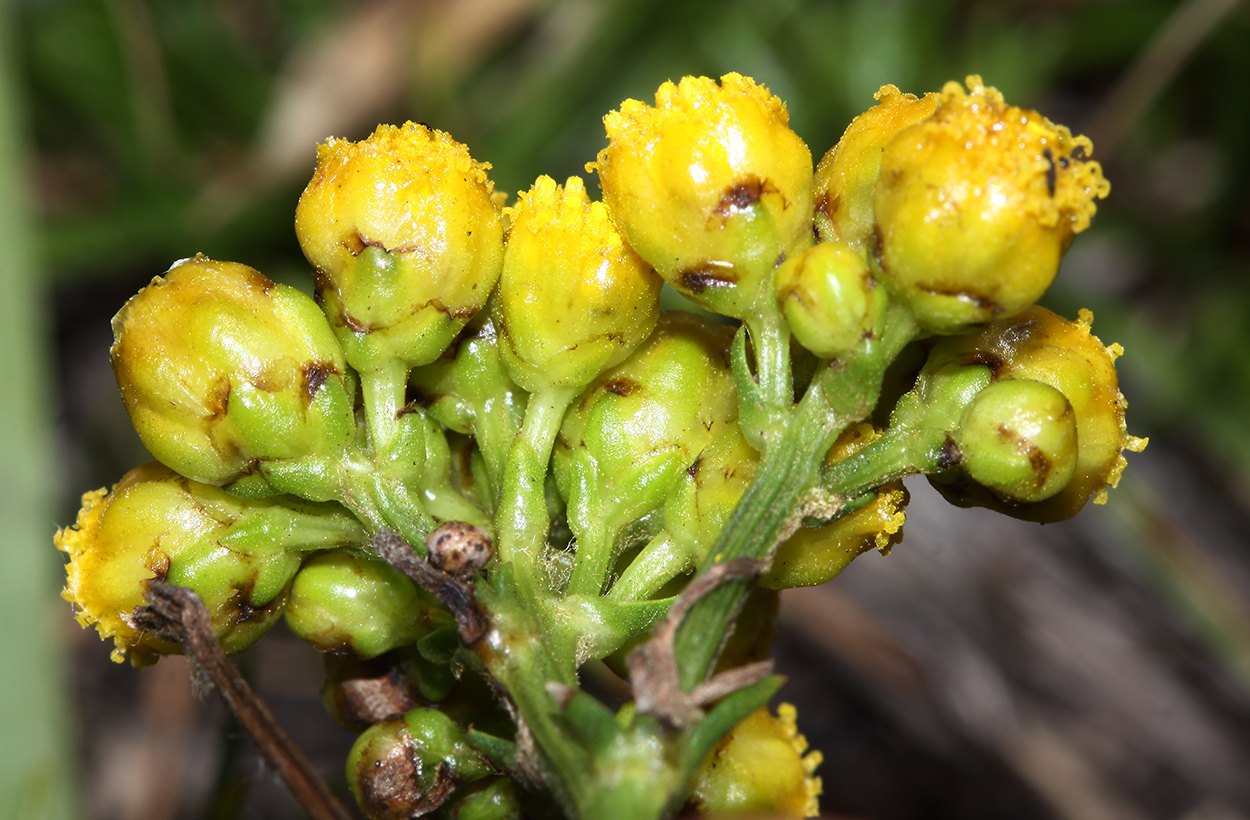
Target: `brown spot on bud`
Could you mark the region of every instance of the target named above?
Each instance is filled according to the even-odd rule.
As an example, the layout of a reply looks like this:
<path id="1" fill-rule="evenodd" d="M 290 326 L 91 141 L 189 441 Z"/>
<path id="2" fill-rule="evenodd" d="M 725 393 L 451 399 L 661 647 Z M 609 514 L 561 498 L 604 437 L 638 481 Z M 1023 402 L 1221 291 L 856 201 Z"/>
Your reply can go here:
<path id="1" fill-rule="evenodd" d="M 874 225 L 871 241 L 871 253 L 878 269 L 886 274 L 887 270 L 884 258 L 884 238 L 880 225 Z"/>
<path id="2" fill-rule="evenodd" d="M 1043 148 L 1043 155 L 1048 164 L 1046 174 L 1046 182 L 1049 196 L 1053 198 L 1056 192 L 1056 178 L 1057 174 L 1056 165 L 1053 154 L 1050 147 Z"/>
<path id="3" fill-rule="evenodd" d="M 493 555 L 493 542 L 485 530 L 463 521 L 446 521 L 430 533 L 426 540 L 429 562 L 437 569 L 448 575 L 459 578 L 471 577 L 484 567 Z"/>
<path id="4" fill-rule="evenodd" d="M 229 398 L 231 394 L 232 387 L 228 376 L 223 375 L 218 378 L 207 397 L 206 403 L 210 410 L 207 420 L 211 423 L 223 419 L 227 413 Z"/>
<path id="5" fill-rule="evenodd" d="M 321 387 L 332 373 L 337 372 L 333 366 L 325 362 L 307 362 L 303 368 L 303 375 L 305 391 L 307 398 L 310 403 L 314 400 L 316 394 Z"/>
<path id="6" fill-rule="evenodd" d="M 937 296 L 952 297 L 972 304 L 981 309 L 986 310 L 993 314 L 1001 313 L 1003 308 L 989 296 L 978 291 L 966 288 L 952 288 L 937 284 L 918 282 L 915 287 L 927 293 Z"/>
<path id="7" fill-rule="evenodd" d="M 358 232 L 353 231 L 342 238 L 339 243 L 353 257 L 358 256 L 365 248 L 368 244 Z"/>
<path id="8" fill-rule="evenodd" d="M 832 222 L 833 218 L 840 208 L 841 202 L 841 194 L 833 194 L 829 191 L 825 191 L 816 204 L 816 211 L 823 214 Z"/>
<path id="9" fill-rule="evenodd" d="M 714 211 L 715 215 L 725 218 L 746 211 L 758 203 L 764 193 L 776 191 L 775 187 L 754 175 L 750 175 L 726 189 Z"/>
<path id="10" fill-rule="evenodd" d="M 640 386 L 637 382 L 627 377 L 618 377 L 608 381 L 603 385 L 603 389 L 607 392 L 617 396 L 625 397 L 630 395 L 637 390 Z"/>
<path id="11" fill-rule="evenodd" d="M 957 465 L 961 462 L 963 457 L 958 445 L 953 438 L 948 435 L 937 457 L 937 465 L 940 470 L 944 470 L 949 469 Z"/>
<path id="12" fill-rule="evenodd" d="M 711 287 L 724 287 L 736 285 L 736 278 L 733 274 L 732 268 L 721 266 L 708 262 L 703 262 L 695 265 L 681 272 L 677 277 L 677 284 L 682 288 L 694 294 L 701 294 Z"/>
<path id="13" fill-rule="evenodd" d="M 686 470 L 686 474 L 693 479 L 697 477 L 703 459 L 701 455 L 692 463 L 689 466 Z"/>
<path id="14" fill-rule="evenodd" d="M 973 365 L 979 365 L 987 367 L 990 372 L 991 380 L 998 380 L 1003 374 L 1008 365 L 1007 361 L 1001 356 L 995 353 L 983 350 L 974 352 L 968 359 L 968 364 Z"/>
<path id="15" fill-rule="evenodd" d="M 376 756 L 366 754 L 361 756 L 355 772 L 361 806 L 367 816 L 373 820 L 405 820 L 425 814 L 439 807 L 450 795 L 455 786 L 455 781 L 446 762 L 439 763 L 433 788 L 423 795 L 418 778 L 421 772 L 421 763 L 412 747 L 405 729 L 399 732 L 406 742 L 395 743 L 386 747 L 383 753 Z"/>

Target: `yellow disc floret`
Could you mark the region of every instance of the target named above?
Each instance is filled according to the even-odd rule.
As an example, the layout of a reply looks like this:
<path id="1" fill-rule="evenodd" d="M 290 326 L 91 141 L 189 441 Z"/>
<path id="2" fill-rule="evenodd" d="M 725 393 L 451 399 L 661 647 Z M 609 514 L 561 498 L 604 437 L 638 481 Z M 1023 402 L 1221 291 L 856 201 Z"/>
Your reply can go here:
<path id="1" fill-rule="evenodd" d="M 701 815 L 715 817 L 747 816 L 814 817 L 819 815 L 818 799 L 822 789 L 820 778 L 813 774 L 824 758 L 819 751 L 808 752 L 808 742 L 797 730 L 795 707 L 782 703 L 774 717 L 765 706 L 753 713 L 731 731 L 708 757 L 697 777 L 690 801 Z"/>
<path id="2" fill-rule="evenodd" d="M 361 143 L 332 138 L 318 148 L 317 168 L 296 209 L 296 231 L 305 254 L 317 273 L 317 289 L 353 368 L 363 371 L 375 371 L 396 360 L 415 367 L 435 359 L 467 321 L 482 308 L 499 274 L 502 257 L 502 227 L 486 165 L 473 160 L 465 146 L 443 132 L 410 122 L 401 127 L 383 125 Z"/>
<path id="3" fill-rule="evenodd" d="M 997 90 L 983 85 L 979 76 L 970 76 L 967 91 L 957 83 L 947 83 L 933 116 L 900 132 L 885 147 L 875 193 L 876 232 L 872 252 L 881 277 L 909 303 L 923 328 L 940 333 L 957 332 L 970 324 L 1014 315 L 1037 300 L 1054 279 L 1061 257 L 1075 235 L 1087 228 L 1098 198 L 1106 196 L 1110 189 L 1097 162 L 1089 161 L 1092 143 L 1036 113 L 1008 105 Z"/>
<path id="4" fill-rule="evenodd" d="M 610 145 L 599 154 L 597 165 L 606 203 L 632 245 L 674 287 L 714 311 L 744 317 L 766 283 L 779 255 L 810 243 L 812 207 L 812 164 L 809 150 L 789 126 L 785 105 L 765 88 L 738 74 L 727 74 L 719 82 L 705 77 L 686 77 L 678 84 L 666 83 L 657 91 L 655 107 L 630 99 L 604 118 Z"/>
<path id="5" fill-rule="evenodd" d="M 508 210 L 510 226 L 503 270 L 492 312 L 500 337 L 502 356 L 515 382 L 532 392 L 544 387 L 579 388 L 588 384 L 601 372 L 620 363 L 649 336 L 657 320 L 661 280 L 619 235 L 602 202 L 590 202 L 582 179 L 572 176 L 562 188 L 545 175 Z"/>

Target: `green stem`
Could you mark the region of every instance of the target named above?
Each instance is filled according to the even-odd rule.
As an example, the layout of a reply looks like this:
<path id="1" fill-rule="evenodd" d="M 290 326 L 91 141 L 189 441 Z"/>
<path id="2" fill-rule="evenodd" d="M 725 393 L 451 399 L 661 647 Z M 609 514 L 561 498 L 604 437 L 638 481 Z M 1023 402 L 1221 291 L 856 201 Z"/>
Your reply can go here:
<path id="1" fill-rule="evenodd" d="M 572 389 L 551 388 L 531 394 L 522 428 L 513 445 L 504 475 L 500 503 L 496 513 L 496 531 L 498 539 L 498 555 L 501 564 L 512 563 L 516 583 L 524 600 L 535 601 L 539 598 L 537 570 L 543 556 L 550 522 L 545 493 L 546 479 L 552 448 L 566 409 L 576 394 Z"/>
<path id="2" fill-rule="evenodd" d="M 933 473 L 940 469 L 943 450 L 949 437 L 945 430 L 933 428 L 905 428 L 888 430 L 885 435 L 844 459 L 824 466 L 821 472 L 820 483 L 821 488 L 841 498 L 848 499 L 854 498 L 886 483 L 909 475 Z"/>
<path id="3" fill-rule="evenodd" d="M 511 394 L 502 389 L 499 394 L 476 406 L 473 427 L 473 435 L 484 460 L 490 485 L 490 498 L 498 505 L 509 452 L 518 434 L 518 426 L 515 421 L 514 410 L 509 401 Z"/>
<path id="4" fill-rule="evenodd" d="M 790 519 L 816 481 L 821 459 L 848 421 L 829 413 L 820 384 L 811 388 L 797 407 L 782 435 L 765 454 L 750 484 L 709 554 L 702 569 L 743 556 L 765 560 L 785 529 Z M 676 656 L 681 661 L 680 676 L 683 689 L 689 691 L 706 678 L 738 607 L 749 588 L 747 581 L 734 581 L 721 586 L 699 601 L 679 629 L 676 640 Z"/>
<path id="5" fill-rule="evenodd" d="M 764 453 L 751 482 L 700 569 L 705 572 L 713 565 L 742 556 L 766 560 L 810 491 L 817 483 L 824 456 L 841 430 L 869 414 L 878 399 L 885 370 L 916 332 L 915 320 L 904 308 L 893 308 L 880 336 L 866 340 L 850 359 L 830 364 L 815 380 L 787 420 L 781 434 Z M 680 662 L 680 683 L 687 692 L 707 677 L 735 613 L 752 585 L 742 580 L 723 585 L 699 601 L 686 618 L 676 637 L 676 655 Z"/>
<path id="6" fill-rule="evenodd" d="M 654 595 L 667 583 L 680 574 L 693 568 L 696 559 L 689 551 L 678 546 L 667 532 L 662 532 L 647 544 L 629 565 L 612 587 L 607 597 L 618 602 L 647 600 Z"/>
<path id="7" fill-rule="evenodd" d="M 541 766 L 544 781 L 570 817 L 578 817 L 576 806 L 586 801 L 586 779 L 577 775 L 585 770 L 585 752 L 570 738 L 568 729 L 562 722 L 559 706 L 548 687 L 549 682 L 576 689 L 576 674 L 572 667 L 556 662 L 543 638 L 544 632 L 533 618 L 534 611 L 515 597 L 516 589 L 489 591 L 479 588 L 479 600 L 491 613 L 494 626 L 488 638 L 474 647 L 495 680 L 503 687 L 529 733 L 542 753 L 546 766 Z"/>
<path id="8" fill-rule="evenodd" d="M 379 371 L 360 373 L 361 388 L 369 440 L 375 459 L 381 462 L 389 451 L 398 433 L 398 415 L 404 403 L 407 380 L 407 366 L 396 360 Z"/>
<path id="9" fill-rule="evenodd" d="M 576 470 L 578 485 L 569 498 L 568 520 L 576 540 L 576 549 L 572 575 L 566 589 L 566 595 L 600 595 L 609 570 L 613 553 L 614 539 L 606 526 L 598 471 L 594 469 Z M 579 454 L 587 452 L 582 449 Z"/>
<path id="10" fill-rule="evenodd" d="M 793 405 L 794 396 L 789 346 L 790 338 L 789 329 L 779 310 L 767 309 L 746 319 L 755 360 L 755 374 L 760 390 L 761 397 L 767 405 L 780 413 L 788 412 Z"/>

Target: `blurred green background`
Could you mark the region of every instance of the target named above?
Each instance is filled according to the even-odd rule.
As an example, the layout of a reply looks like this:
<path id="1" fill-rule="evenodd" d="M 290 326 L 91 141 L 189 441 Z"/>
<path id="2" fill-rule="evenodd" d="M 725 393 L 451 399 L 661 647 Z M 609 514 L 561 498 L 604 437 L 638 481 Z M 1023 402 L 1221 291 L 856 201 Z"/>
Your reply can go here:
<path id="1" fill-rule="evenodd" d="M 55 524 L 72 522 L 80 492 L 112 482 L 145 456 L 129 426 L 107 369 L 108 319 L 129 295 L 177 259 L 200 253 L 247 263 L 284 282 L 311 287 L 292 227 L 294 203 L 312 168 L 315 144 L 329 135 L 363 138 L 377 122 L 415 120 L 449 131 L 489 163 L 498 191 L 523 190 L 537 174 L 576 175 L 605 143 L 600 117 L 628 97 L 649 100 L 664 79 L 736 71 L 755 77 L 788 103 L 792 124 L 819 159 L 884 82 L 918 94 L 976 72 L 1010 99 L 1090 135 L 1114 188 L 1090 231 L 1078 238 L 1045 304 L 1071 317 L 1079 306 L 1094 309 L 1096 334 L 1127 348 L 1120 369 L 1133 433 L 1150 436 L 1153 468 L 1130 467 L 1124 486 L 1092 521 L 1104 560 L 1131 581 L 1139 605 L 1165 614 L 1165 632 L 1201 661 L 1192 674 L 1220 680 L 1229 736 L 1218 741 L 1244 757 L 1250 737 L 1250 586 L 1250 422 L 1250 7 L 1231 0 L 525 0 L 18 0 L 0 6 L 0 282 L 2 288 L 0 497 L 7 563 L 0 579 L 4 649 L 0 675 L 0 817 L 250 817 L 246 799 L 227 800 L 229 772 L 218 764 L 189 807 L 186 786 L 155 803 L 101 794 L 102 733 L 111 724 L 96 712 L 145 697 L 130 670 L 99 669 L 106 648 L 79 633 L 57 595 L 59 564 L 49 540 Z M 827 807 L 860 817 L 1033 817 L 1020 803 L 977 810 L 928 785 L 922 809 L 869 800 L 826 767 Z M 1134 809 L 1143 817 L 1185 817 L 1214 804 L 1224 817 L 1250 817 L 1250 799 L 1236 791 Z M 1042 816 L 1097 817 L 1098 800 L 1072 808 L 1023 775 Z M 190 717 L 182 734 L 147 735 L 148 746 L 199 738 Z M 163 725 L 159 703 L 133 719 Z M 220 757 L 239 744 L 226 729 L 226 740 L 210 746 Z M 1132 795 L 1132 777 L 1107 788 Z"/>

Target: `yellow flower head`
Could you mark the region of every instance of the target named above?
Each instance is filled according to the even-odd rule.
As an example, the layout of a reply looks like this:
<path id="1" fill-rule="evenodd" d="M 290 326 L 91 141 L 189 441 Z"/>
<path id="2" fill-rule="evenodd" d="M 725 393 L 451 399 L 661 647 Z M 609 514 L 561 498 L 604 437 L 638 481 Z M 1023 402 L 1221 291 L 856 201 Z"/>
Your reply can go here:
<path id="1" fill-rule="evenodd" d="M 257 532 L 254 537 L 264 554 L 248 555 L 242 544 L 226 541 L 232 525 L 250 510 L 265 509 L 267 502 L 241 500 L 217 488 L 193 482 L 152 461 L 127 473 L 110 493 L 102 489 L 83 495 L 83 506 L 74 526 L 60 530 L 53 541 L 70 556 L 64 597 L 74 604 L 78 620 L 84 627 L 95 625 L 102 639 L 114 640 L 113 660 L 120 662 L 128 657 L 135 665 L 149 665 L 161 655 L 180 651 L 179 647 L 136 629 L 129 619 L 135 608 L 145 604 L 144 593 L 147 582 L 157 578 L 193 588 L 208 606 L 214 631 L 228 652 L 240 652 L 261 637 L 280 615 L 289 582 L 299 567 L 299 557 L 271 545 L 273 533 Z"/>
<path id="2" fill-rule="evenodd" d="M 819 751 L 808 752 L 808 743 L 796 726 L 796 710 L 792 705 L 782 703 L 774 717 L 765 706 L 751 714 L 722 740 L 708 757 L 697 777 L 691 800 L 701 815 L 710 817 L 763 816 L 804 818 L 819 816 L 818 798 L 822 792 L 821 779 L 813 774 L 824 758 Z"/>
<path id="3" fill-rule="evenodd" d="M 923 329 L 941 333 L 956 333 L 973 323 L 1012 316 L 1035 302 L 1048 287 L 1073 236 L 1086 228 L 1096 208 L 1095 201 L 1110 192 L 1098 163 L 1089 160 L 1092 143 L 1034 112 L 1008 105 L 997 90 L 983 85 L 979 76 L 969 76 L 967 91 L 956 82 L 946 84 L 933 116 L 898 133 L 884 148 L 874 201 L 877 227 L 872 252 L 881 277 L 910 304 Z"/>
<path id="4" fill-rule="evenodd" d="M 413 367 L 433 360 L 486 301 L 497 278 L 502 260 L 502 227 L 486 165 L 472 159 L 466 147 L 445 133 L 409 122 L 401 127 L 381 125 L 369 139 L 356 143 L 334 138 L 319 146 L 316 170 L 296 208 L 296 231 L 305 254 L 316 270 L 318 291 L 352 366 L 362 371 L 374 371 L 397 359 Z"/>
<path id="5" fill-rule="evenodd" d="M 878 104 L 856 117 L 847 128 L 838 142 L 820 161 L 815 177 L 816 227 L 824 241 L 836 240 L 845 243 L 862 252 L 870 247 L 875 222 L 873 201 L 884 148 L 900 131 L 929 117 L 938 105 L 939 95 L 931 92 L 920 98 L 901 92 L 895 85 L 884 85 L 875 96 Z"/>
<path id="6" fill-rule="evenodd" d="M 590 167 L 598 168 L 606 202 L 632 246 L 674 287 L 713 310 L 740 317 L 746 314 L 780 255 L 810 242 L 812 207 L 812 167 L 810 151 L 789 127 L 786 106 L 765 88 L 738 74 L 727 74 L 719 82 L 703 77 L 686 77 L 678 84 L 666 83 L 657 91 L 655 107 L 630 99 L 604 118 L 610 144 Z"/>
<path id="7" fill-rule="evenodd" d="M 544 175 L 507 210 L 510 224 L 502 276 L 491 312 L 501 339 L 500 351 L 513 379 L 531 393 L 543 387 L 584 387 L 603 371 L 622 362 L 651 332 L 657 320 L 661 280 L 619 235 L 602 202 L 590 202 L 581 178 L 570 177 L 563 187 Z"/>

